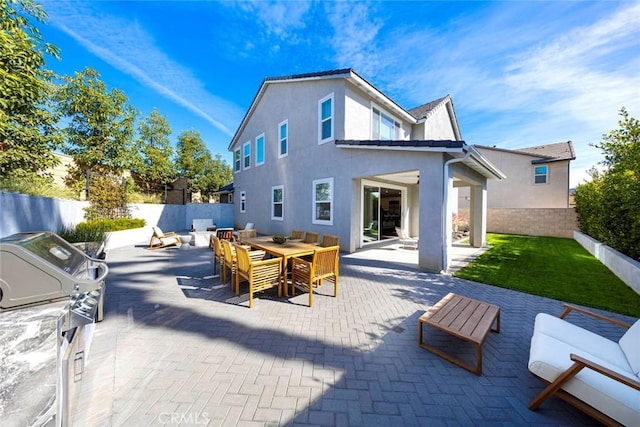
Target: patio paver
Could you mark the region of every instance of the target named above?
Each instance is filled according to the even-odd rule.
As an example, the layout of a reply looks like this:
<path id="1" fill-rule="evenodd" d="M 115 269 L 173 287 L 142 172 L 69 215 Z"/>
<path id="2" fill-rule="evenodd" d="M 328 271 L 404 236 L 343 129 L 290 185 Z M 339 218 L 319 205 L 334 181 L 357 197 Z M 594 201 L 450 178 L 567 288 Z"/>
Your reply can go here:
<path id="1" fill-rule="evenodd" d="M 104 321 L 97 326 L 82 387 L 84 394 L 76 424 L 85 426 L 158 425 L 405 425 L 598 425 L 594 421 L 558 399 L 550 399 L 536 412 L 528 411 L 527 404 L 544 386 L 527 372 L 529 345 L 535 315 L 539 312 L 558 314 L 562 311 L 561 302 L 442 275 L 427 273 L 396 262 L 373 261 L 359 254 L 341 256 L 340 296 L 333 299 L 331 286 L 322 286 L 309 309 L 306 294 L 278 299 L 274 292 L 259 296 L 250 311 L 246 295 L 238 297 L 212 273 L 212 252 L 206 247 L 148 251 L 143 246 L 109 251 L 109 268 Z M 501 334 L 490 334 L 484 343 L 483 375 L 479 377 L 421 349 L 416 343 L 418 317 L 450 291 L 501 306 Z M 623 330 L 583 315 L 567 319 L 613 339 L 621 337 Z M 475 348 L 452 340 L 446 342 L 457 355 L 475 357 Z M 629 317 L 602 312 L 628 322 Z M 448 340 L 445 333 L 430 340 Z"/>

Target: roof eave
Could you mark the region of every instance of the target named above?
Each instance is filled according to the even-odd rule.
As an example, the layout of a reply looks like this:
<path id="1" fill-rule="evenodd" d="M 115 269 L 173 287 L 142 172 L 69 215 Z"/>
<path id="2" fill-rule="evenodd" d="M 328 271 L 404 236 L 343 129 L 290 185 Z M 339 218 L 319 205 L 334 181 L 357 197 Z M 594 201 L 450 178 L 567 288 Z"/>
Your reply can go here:
<path id="1" fill-rule="evenodd" d="M 506 178 L 506 175 L 501 171 L 477 150 L 474 146 L 470 145 L 465 145 L 462 149 L 470 154 L 469 159 L 462 163 L 473 162 L 482 168 L 486 173 L 482 173 L 484 177 L 491 178 L 495 178 L 499 180 L 502 180 Z"/>

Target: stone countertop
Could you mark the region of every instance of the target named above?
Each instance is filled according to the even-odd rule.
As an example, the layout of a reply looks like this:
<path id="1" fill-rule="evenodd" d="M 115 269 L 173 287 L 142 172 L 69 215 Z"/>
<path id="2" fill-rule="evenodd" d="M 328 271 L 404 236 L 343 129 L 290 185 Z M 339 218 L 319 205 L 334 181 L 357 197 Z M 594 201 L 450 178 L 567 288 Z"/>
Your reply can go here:
<path id="1" fill-rule="evenodd" d="M 40 305 L 8 310 L 0 309 L 0 382 L 0 418 L 3 426 L 21 426 L 30 425 L 54 403 L 56 390 L 56 348 L 57 342 L 56 321 L 67 301 L 65 300 Z"/>

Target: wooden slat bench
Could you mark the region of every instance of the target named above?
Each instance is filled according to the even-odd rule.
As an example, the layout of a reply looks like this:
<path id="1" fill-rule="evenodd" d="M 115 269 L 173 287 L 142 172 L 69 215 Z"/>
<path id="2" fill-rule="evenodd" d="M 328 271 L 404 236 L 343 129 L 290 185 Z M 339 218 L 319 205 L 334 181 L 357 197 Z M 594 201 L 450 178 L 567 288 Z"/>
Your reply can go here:
<path id="1" fill-rule="evenodd" d="M 455 294 L 449 293 L 420 317 L 418 323 L 418 342 L 419 346 L 453 363 L 478 375 L 482 374 L 482 346 L 489 331 L 500 332 L 500 310 L 498 306 Z M 476 345 L 477 361 L 476 366 L 471 365 L 457 358 L 423 342 L 423 324 L 426 324 L 458 338 Z"/>

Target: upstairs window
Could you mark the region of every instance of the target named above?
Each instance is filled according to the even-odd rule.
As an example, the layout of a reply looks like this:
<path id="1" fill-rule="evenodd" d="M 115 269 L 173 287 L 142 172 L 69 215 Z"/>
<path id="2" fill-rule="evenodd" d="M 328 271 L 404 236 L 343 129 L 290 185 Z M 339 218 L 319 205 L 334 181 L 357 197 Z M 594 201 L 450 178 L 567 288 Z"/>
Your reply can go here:
<path id="1" fill-rule="evenodd" d="M 312 223 L 314 224 L 333 225 L 333 178 L 317 180 L 313 181 L 313 214 Z"/>
<path id="2" fill-rule="evenodd" d="M 237 172 L 241 170 L 241 152 L 239 148 L 234 151 L 234 172 Z"/>
<path id="3" fill-rule="evenodd" d="M 534 169 L 534 183 L 537 184 L 546 184 L 548 181 L 548 169 L 547 165 L 542 165 L 540 166 L 535 166 Z"/>
<path id="4" fill-rule="evenodd" d="M 279 157 L 284 157 L 288 155 L 288 119 L 279 124 Z"/>
<path id="5" fill-rule="evenodd" d="M 392 117 L 379 109 L 375 107 L 372 107 L 372 140 L 397 140 L 402 139 L 402 128 L 401 123 L 397 121 Z"/>
<path id="6" fill-rule="evenodd" d="M 256 138 L 255 142 L 256 162 L 256 166 L 264 164 L 264 153 L 265 149 L 264 145 L 265 143 L 265 139 L 264 134 L 262 134 L 257 137 Z"/>
<path id="7" fill-rule="evenodd" d="M 281 185 L 272 187 L 272 205 L 271 220 L 283 220 L 284 203 L 283 186 Z"/>
<path id="8" fill-rule="evenodd" d="M 250 168 L 251 160 L 251 145 L 250 140 L 243 145 L 243 169 L 247 169 Z"/>
<path id="9" fill-rule="evenodd" d="M 333 110 L 334 110 L 333 101 L 333 93 L 319 101 L 319 144 L 327 142 L 333 139 L 334 135 Z"/>

